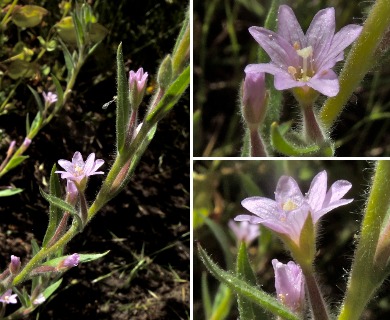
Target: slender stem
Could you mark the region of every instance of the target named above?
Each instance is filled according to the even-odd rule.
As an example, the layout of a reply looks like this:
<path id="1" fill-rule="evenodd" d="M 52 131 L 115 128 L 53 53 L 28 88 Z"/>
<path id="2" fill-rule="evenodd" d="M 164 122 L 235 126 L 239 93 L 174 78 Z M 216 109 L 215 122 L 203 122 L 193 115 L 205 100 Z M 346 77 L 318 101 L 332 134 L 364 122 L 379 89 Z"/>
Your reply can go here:
<path id="1" fill-rule="evenodd" d="M 320 143 L 324 142 L 325 139 L 321 129 L 314 113 L 314 109 L 312 105 L 308 106 L 303 106 L 302 108 L 303 112 L 304 124 L 303 126 L 306 139 L 309 142 Z"/>
<path id="2" fill-rule="evenodd" d="M 303 267 L 303 272 L 305 276 L 305 280 L 310 303 L 313 316 L 313 320 L 328 320 L 329 316 L 327 308 L 325 302 L 323 298 L 313 271 L 314 270 L 308 270 Z"/>
<path id="3" fill-rule="evenodd" d="M 390 190 L 389 186 L 390 168 L 390 161 L 386 160 L 380 160 L 377 164 L 367 205 L 361 229 L 360 238 L 356 251 L 344 302 L 338 320 L 356 320 L 360 319 L 362 312 L 376 290 L 380 285 L 383 279 L 386 274 L 385 270 L 377 268 L 374 263 L 374 257 L 378 243 L 378 240 L 384 223 L 389 223 L 388 219 L 385 221 L 386 215 L 389 208 Z"/>
<path id="4" fill-rule="evenodd" d="M 14 0 L 10 7 L 8 9 L 6 14 L 3 18 L 1 22 L 1 26 L 3 30 L 4 29 L 6 24 L 7 24 L 9 16 L 12 14 L 13 10 L 16 5 L 18 1 L 19 0 Z"/>
<path id="5" fill-rule="evenodd" d="M 257 129 L 250 129 L 250 142 L 251 156 L 254 157 L 267 157 L 267 153 L 265 149 L 265 147 L 259 133 Z"/>
<path id="6" fill-rule="evenodd" d="M 339 93 L 334 97 L 327 99 L 320 113 L 320 118 L 326 129 L 328 129 L 332 126 L 355 89 L 367 73 L 378 61 L 375 57 L 378 47 L 386 33 L 390 24 L 390 0 L 376 0 L 364 24 L 363 29 L 358 39 L 357 39 L 350 52 L 339 77 L 340 87 Z"/>
<path id="7" fill-rule="evenodd" d="M 14 279 L 11 286 L 16 286 L 25 280 L 33 269 L 44 259 L 49 255 L 55 252 L 64 246 L 77 234 L 78 230 L 76 224 L 72 224 L 72 225 L 69 229 L 52 247 L 48 248 L 42 248 L 24 267 L 20 272 Z"/>

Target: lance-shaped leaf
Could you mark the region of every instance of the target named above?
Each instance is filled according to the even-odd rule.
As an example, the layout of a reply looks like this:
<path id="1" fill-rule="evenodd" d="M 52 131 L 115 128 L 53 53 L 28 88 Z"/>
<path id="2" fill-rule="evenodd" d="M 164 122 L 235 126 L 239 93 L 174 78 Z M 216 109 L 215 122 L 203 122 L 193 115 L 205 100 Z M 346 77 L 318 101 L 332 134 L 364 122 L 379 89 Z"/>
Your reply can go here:
<path id="1" fill-rule="evenodd" d="M 93 261 L 101 258 L 106 255 L 111 251 L 109 249 L 108 251 L 101 253 L 82 254 L 78 254 L 79 258 L 79 263 L 83 263 Z M 48 266 L 56 267 L 59 263 L 68 257 L 68 254 L 67 256 L 63 256 L 55 258 L 45 262 L 43 265 Z"/>
<path id="2" fill-rule="evenodd" d="M 289 320 L 299 320 L 299 317 L 293 313 L 274 298 L 262 291 L 255 287 L 250 285 L 236 276 L 218 267 L 218 265 L 214 263 L 203 249 L 198 245 L 198 252 L 200 257 L 207 268 L 212 274 L 215 277 L 220 281 L 224 283 L 238 294 L 253 302 L 257 304 L 266 310 L 284 319 Z"/>
<path id="3" fill-rule="evenodd" d="M 120 43 L 117 50 L 117 95 L 116 102 L 117 106 L 116 119 L 117 146 L 117 151 L 121 152 L 124 146 L 127 128 L 129 120 L 129 114 L 130 106 L 128 81 L 126 76 L 125 67 L 123 59 L 122 44 Z"/>
<path id="4" fill-rule="evenodd" d="M 53 82 L 56 88 L 57 100 L 54 108 L 54 112 L 56 112 L 61 108 L 63 104 L 64 92 L 61 85 L 59 81 L 54 75 L 55 74 L 51 74 Z"/>
<path id="5" fill-rule="evenodd" d="M 52 205 L 61 209 L 64 211 L 69 212 L 74 218 L 75 216 L 79 228 L 82 228 L 83 225 L 80 217 L 78 213 L 75 208 L 74 208 L 69 204 L 63 200 L 59 198 L 52 195 L 45 193 L 40 187 L 40 192 L 43 197 Z"/>
<path id="6" fill-rule="evenodd" d="M 256 286 L 257 284 L 255 275 L 249 261 L 248 256 L 246 244 L 244 241 L 242 241 L 239 248 L 237 257 L 236 270 L 236 275 L 240 278 L 245 281 L 252 286 Z M 239 312 L 240 316 L 240 320 L 264 320 L 266 317 L 263 310 L 260 309 L 259 306 L 248 300 L 243 296 L 238 294 L 237 299 Z"/>
<path id="7" fill-rule="evenodd" d="M 45 236 L 42 244 L 44 248 L 53 236 L 60 220 L 62 213 L 61 208 L 50 203 L 49 214 L 49 221 Z M 50 190 L 50 194 L 58 198 L 61 196 L 61 191 L 60 182 L 58 176 L 55 172 L 57 169 L 56 165 L 54 165 L 51 171 L 50 180 L 50 184 L 49 188 Z"/>
<path id="8" fill-rule="evenodd" d="M 2 197 L 11 196 L 19 193 L 23 191 L 24 190 L 20 188 L 16 188 L 12 187 L 9 189 L 1 190 L 0 193 L 0 197 Z"/>

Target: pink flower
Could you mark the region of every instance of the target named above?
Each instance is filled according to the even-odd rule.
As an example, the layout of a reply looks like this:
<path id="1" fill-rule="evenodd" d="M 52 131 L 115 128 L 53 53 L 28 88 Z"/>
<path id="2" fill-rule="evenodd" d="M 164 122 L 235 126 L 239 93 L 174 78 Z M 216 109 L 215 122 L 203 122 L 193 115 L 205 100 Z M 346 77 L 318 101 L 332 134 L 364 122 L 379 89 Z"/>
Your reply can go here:
<path id="1" fill-rule="evenodd" d="M 256 129 L 262 122 L 265 116 L 266 110 L 266 96 L 265 78 L 265 74 L 260 72 L 261 73 L 247 73 L 244 81 L 243 90 L 242 104 L 243 110 L 243 115 L 246 121 L 249 126 L 255 126 Z"/>
<path id="2" fill-rule="evenodd" d="M 278 182 L 275 193 L 275 200 L 262 197 L 253 197 L 247 198 L 242 201 L 242 206 L 255 215 L 240 215 L 235 218 L 236 221 L 248 221 L 254 224 L 262 224 L 268 228 L 278 233 L 288 235 L 295 243 L 299 244 L 300 235 L 304 224 L 310 213 L 314 224 L 324 215 L 328 212 L 336 208 L 347 204 L 353 201 L 353 199 L 342 199 L 352 186 L 351 183 L 345 180 L 339 180 L 332 184 L 327 192 L 327 174 L 325 170 L 316 175 L 312 181 L 308 192 L 304 197 L 297 183 L 292 177 L 286 176 L 282 176 Z"/>
<path id="3" fill-rule="evenodd" d="M 47 93 L 43 92 L 42 94 L 46 105 L 48 105 L 48 106 L 54 103 L 58 100 L 57 94 L 51 93 L 53 92 L 49 92 Z"/>
<path id="4" fill-rule="evenodd" d="M 354 24 L 347 25 L 335 34 L 335 13 L 334 8 L 327 8 L 319 11 L 314 17 L 306 34 L 304 34 L 291 8 L 286 5 L 281 5 L 278 14 L 278 33 L 259 27 L 252 27 L 248 30 L 262 48 L 267 52 L 271 59 L 271 63 L 248 65 L 245 70 L 246 73 L 266 72 L 274 75 L 274 84 L 276 89 L 283 90 L 296 87 L 311 88 L 327 96 L 336 96 L 339 90 L 339 82 L 336 74 L 332 69 L 337 62 L 344 59 L 343 51 L 359 36 L 362 27 Z"/>
<path id="5" fill-rule="evenodd" d="M 260 233 L 259 227 L 258 225 L 250 224 L 249 222 L 245 221 L 239 223 L 235 223 L 232 219 L 228 223 L 229 228 L 232 230 L 238 241 L 244 241 L 248 245 L 252 242 L 257 238 L 259 237 Z"/>
<path id="6" fill-rule="evenodd" d="M 69 268 L 77 266 L 79 264 L 80 258 L 79 254 L 75 253 L 69 256 L 68 256 L 58 264 L 57 269 L 60 270 L 65 268 Z"/>
<path id="7" fill-rule="evenodd" d="M 273 259 L 272 262 L 275 274 L 275 285 L 277 297 L 278 300 L 292 311 L 295 313 L 300 313 L 304 310 L 305 296 L 305 283 L 303 274 L 300 266 L 291 261 L 286 264 L 281 263 L 277 259 Z"/>
<path id="8" fill-rule="evenodd" d="M 35 298 L 32 303 L 35 305 L 37 305 L 41 304 L 46 301 L 46 299 L 42 293 L 41 292 L 38 296 L 38 297 Z"/>
<path id="9" fill-rule="evenodd" d="M 19 271 L 21 266 L 21 262 L 19 257 L 12 255 L 11 256 L 11 261 L 9 265 L 9 269 L 11 273 L 11 274 L 16 275 Z"/>
<path id="10" fill-rule="evenodd" d="M 129 79 L 130 101 L 133 109 L 136 109 L 141 103 L 144 96 L 145 91 L 148 77 L 148 73 L 146 71 L 144 74 L 143 68 L 139 68 L 137 72 L 134 72 L 132 69 L 129 73 Z"/>
<path id="11" fill-rule="evenodd" d="M 58 162 L 61 167 L 65 169 L 65 171 L 56 171 L 56 173 L 61 173 L 61 178 L 73 181 L 79 189 L 84 190 L 86 185 L 87 179 L 90 175 L 103 174 L 105 173 L 101 171 L 97 171 L 105 162 L 101 159 L 97 159 L 95 162 L 95 154 L 92 152 L 84 163 L 83 158 L 80 152 L 75 152 L 71 162 L 63 159 L 59 160 Z"/>
<path id="12" fill-rule="evenodd" d="M 17 294 L 12 294 L 12 290 L 10 289 L 8 289 L 4 294 L 0 296 L 0 302 L 7 304 L 16 304 L 17 302 L 17 298 L 16 300 Z"/>

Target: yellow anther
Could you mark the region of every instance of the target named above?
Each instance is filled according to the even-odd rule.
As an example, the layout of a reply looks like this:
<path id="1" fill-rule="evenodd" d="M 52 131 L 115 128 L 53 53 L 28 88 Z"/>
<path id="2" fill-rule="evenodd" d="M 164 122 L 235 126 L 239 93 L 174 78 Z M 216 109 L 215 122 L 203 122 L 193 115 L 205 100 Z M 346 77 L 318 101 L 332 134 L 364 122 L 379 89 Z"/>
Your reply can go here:
<path id="1" fill-rule="evenodd" d="M 290 211 L 296 209 L 298 207 L 292 200 L 288 200 L 288 201 L 284 203 L 282 207 L 284 211 Z"/>
<path id="2" fill-rule="evenodd" d="M 300 49 L 300 45 L 297 41 L 295 42 L 294 42 L 293 46 L 295 50 L 299 50 Z"/>

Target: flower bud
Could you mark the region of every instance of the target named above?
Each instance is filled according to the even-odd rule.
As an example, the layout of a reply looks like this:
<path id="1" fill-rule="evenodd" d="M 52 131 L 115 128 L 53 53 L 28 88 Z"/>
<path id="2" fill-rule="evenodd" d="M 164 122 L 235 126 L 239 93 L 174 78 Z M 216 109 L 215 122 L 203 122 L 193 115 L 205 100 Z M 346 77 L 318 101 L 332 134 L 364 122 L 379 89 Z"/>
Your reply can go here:
<path id="1" fill-rule="evenodd" d="M 11 256 L 11 261 L 9 265 L 9 269 L 12 275 L 16 275 L 19 271 L 21 266 L 20 258 L 16 256 L 12 255 Z"/>
<path id="2" fill-rule="evenodd" d="M 67 180 L 66 193 L 66 199 L 68 203 L 74 206 L 76 204 L 78 196 L 78 190 L 74 182 L 70 180 Z"/>
<path id="3" fill-rule="evenodd" d="M 167 55 L 161 64 L 158 71 L 157 80 L 158 83 L 160 88 L 164 90 L 168 87 L 171 82 L 172 78 L 173 71 L 172 64 L 172 60 L 170 55 Z"/>
<path id="4" fill-rule="evenodd" d="M 129 74 L 129 82 L 130 100 L 131 106 L 134 111 L 138 108 L 142 101 L 144 96 L 147 83 L 148 74 L 146 71 L 144 74 L 143 68 L 139 68 L 137 72 L 134 72 L 132 69 Z"/>
<path id="5" fill-rule="evenodd" d="M 278 300 L 292 311 L 299 314 L 304 310 L 305 296 L 305 283 L 303 274 L 300 266 L 291 261 L 286 264 L 281 263 L 277 259 L 273 259 L 272 263 L 275 273 L 275 285 L 277 297 Z"/>
<path id="6" fill-rule="evenodd" d="M 80 260 L 80 258 L 79 254 L 75 253 L 69 256 L 68 256 L 58 264 L 57 269 L 58 270 L 69 268 L 77 266 Z"/>
<path id="7" fill-rule="evenodd" d="M 244 82 L 243 89 L 242 104 L 242 108 L 243 116 L 247 124 L 250 129 L 254 128 L 257 129 L 264 119 L 266 112 L 266 104 L 267 96 L 265 84 L 265 73 L 247 73 Z"/>

